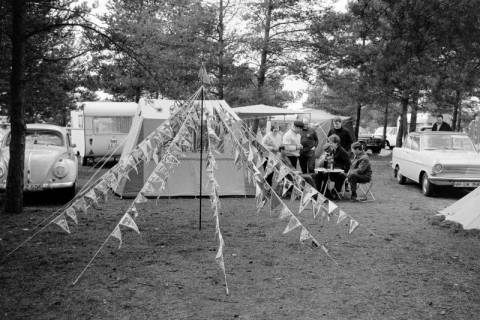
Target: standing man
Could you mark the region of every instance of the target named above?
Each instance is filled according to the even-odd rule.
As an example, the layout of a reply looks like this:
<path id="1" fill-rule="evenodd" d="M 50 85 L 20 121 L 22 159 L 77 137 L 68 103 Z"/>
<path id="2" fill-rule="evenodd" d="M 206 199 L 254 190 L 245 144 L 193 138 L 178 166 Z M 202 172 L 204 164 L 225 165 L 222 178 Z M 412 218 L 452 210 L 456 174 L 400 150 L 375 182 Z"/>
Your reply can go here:
<path id="1" fill-rule="evenodd" d="M 293 167 L 296 169 L 299 156 L 299 152 L 302 148 L 300 131 L 302 130 L 304 125 L 302 121 L 295 121 L 293 125 L 284 135 L 282 140 L 285 147 L 286 153 Z"/>
<path id="2" fill-rule="evenodd" d="M 353 141 L 351 134 L 348 130 L 342 127 L 342 122 L 340 117 L 337 117 L 333 119 L 333 128 L 329 130 L 328 134 L 326 135 L 329 137 L 333 135 L 333 134 L 337 135 L 340 139 L 340 143 L 341 147 L 347 151 L 350 151 L 350 148 Z"/>
<path id="3" fill-rule="evenodd" d="M 318 145 L 318 137 L 315 131 L 309 127 L 308 122 L 304 118 L 303 127 L 300 133 L 301 135 L 301 141 L 302 149 L 300 150 L 299 157 L 300 166 L 303 174 L 310 173 L 314 173 L 315 163 L 315 150 Z"/>
<path id="4" fill-rule="evenodd" d="M 476 115 L 474 120 L 472 120 L 468 127 L 468 134 L 471 139 L 478 150 L 480 147 L 480 113 L 479 111 Z"/>
<path id="5" fill-rule="evenodd" d="M 443 121 L 443 115 L 439 114 L 438 113 L 436 122 L 432 127 L 432 131 L 452 131 L 451 127 L 447 123 Z"/>

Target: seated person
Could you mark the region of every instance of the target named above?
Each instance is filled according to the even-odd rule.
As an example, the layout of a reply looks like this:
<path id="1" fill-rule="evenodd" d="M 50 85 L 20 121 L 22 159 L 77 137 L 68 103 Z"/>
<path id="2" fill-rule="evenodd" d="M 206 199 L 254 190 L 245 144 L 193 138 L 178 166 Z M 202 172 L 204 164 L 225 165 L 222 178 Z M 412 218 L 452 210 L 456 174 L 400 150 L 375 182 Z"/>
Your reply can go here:
<path id="1" fill-rule="evenodd" d="M 358 201 L 356 192 L 357 188 L 357 183 L 365 183 L 371 181 L 372 171 L 368 156 L 364 151 L 361 143 L 355 141 L 351 147 L 354 157 L 352 164 L 348 172 L 347 177 L 351 190 L 351 197 L 352 201 Z"/>
<path id="2" fill-rule="evenodd" d="M 340 144 L 340 139 L 336 134 L 329 136 L 327 145 L 324 148 L 325 152 L 324 155 L 320 161 L 320 165 L 329 169 L 340 169 L 345 172 L 335 172 L 331 173 L 317 172 L 315 179 L 317 187 L 320 188 L 328 179 L 328 175 L 330 175 L 330 180 L 335 183 L 335 187 L 336 193 L 335 192 L 330 196 L 333 198 L 338 198 L 338 194 L 335 194 L 341 191 L 346 178 L 346 173 L 350 168 L 350 161 L 349 156 L 347 152 Z"/>
<path id="3" fill-rule="evenodd" d="M 279 155 L 278 155 L 281 161 L 291 169 L 294 170 L 296 170 L 292 163 L 291 164 L 290 158 L 286 150 L 284 145 L 282 145 L 278 148 L 279 152 Z"/>

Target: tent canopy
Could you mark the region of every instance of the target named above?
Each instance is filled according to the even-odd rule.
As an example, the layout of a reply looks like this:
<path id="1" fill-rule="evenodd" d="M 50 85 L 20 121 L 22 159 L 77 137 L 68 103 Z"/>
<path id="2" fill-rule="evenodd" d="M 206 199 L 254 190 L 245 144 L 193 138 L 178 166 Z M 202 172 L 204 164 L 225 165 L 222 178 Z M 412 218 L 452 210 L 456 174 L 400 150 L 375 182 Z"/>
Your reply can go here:
<path id="1" fill-rule="evenodd" d="M 168 119 L 171 109 L 177 101 L 173 100 L 163 100 L 141 99 L 139 103 L 122 155 L 121 161 L 129 156 L 133 149 L 162 123 Z M 186 152 L 184 156 L 180 158 L 180 167 L 172 173 L 167 182 L 165 189 L 154 194 L 145 194 L 150 197 L 189 196 L 195 196 L 199 195 L 200 167 L 200 152 Z M 232 144 L 226 141 L 223 153 L 215 157 L 218 168 L 215 174 L 221 187 L 220 196 L 237 196 L 254 195 L 254 190 L 246 181 L 244 169 L 238 169 L 234 166 Z M 136 196 L 156 166 L 153 162 L 146 165 L 138 164 L 138 172 L 132 171 L 129 175 L 129 180 L 124 179 L 116 190 L 117 194 L 126 197 Z M 236 120 L 240 120 L 224 100 L 204 100 L 204 109 L 210 112 L 217 108 L 221 108 L 227 112 Z M 206 170 L 203 170 L 202 178 L 204 182 L 208 181 Z M 202 163 L 205 169 L 207 159 L 205 154 Z M 198 104 L 202 101 L 193 101 Z"/>
<path id="2" fill-rule="evenodd" d="M 294 110 L 265 105 L 263 104 L 259 104 L 257 105 L 253 105 L 234 108 L 232 110 L 242 118 L 250 118 L 259 117 L 257 118 L 266 117 L 280 115 L 294 115 L 305 112 L 298 112 Z"/>
<path id="3" fill-rule="evenodd" d="M 480 229 L 480 211 L 478 210 L 478 206 L 480 202 L 480 186 L 473 191 L 443 210 L 439 211 L 440 215 L 445 215 L 447 220 L 459 223 L 462 225 L 465 230 L 472 229 Z"/>

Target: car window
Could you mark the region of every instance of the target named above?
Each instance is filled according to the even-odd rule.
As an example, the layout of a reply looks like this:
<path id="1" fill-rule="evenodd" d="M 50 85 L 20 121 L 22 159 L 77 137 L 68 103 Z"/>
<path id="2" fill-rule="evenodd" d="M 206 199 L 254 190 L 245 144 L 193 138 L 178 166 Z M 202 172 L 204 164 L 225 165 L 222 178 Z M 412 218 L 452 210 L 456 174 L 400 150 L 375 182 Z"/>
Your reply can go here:
<path id="1" fill-rule="evenodd" d="M 418 136 L 414 136 L 410 138 L 411 142 L 410 147 L 413 151 L 414 150 L 418 151 L 420 148 L 420 137 Z"/>
<path id="2" fill-rule="evenodd" d="M 412 137 L 408 136 L 405 141 L 405 142 L 403 146 L 404 148 L 411 149 L 411 138 Z"/>
<path id="3" fill-rule="evenodd" d="M 53 130 L 31 130 L 27 129 L 26 135 L 25 140 L 26 138 L 26 146 L 41 145 L 64 146 L 64 141 L 63 137 L 61 133 Z M 9 133 L 6 142 L 6 146 L 9 146 L 11 137 Z"/>
<path id="4" fill-rule="evenodd" d="M 458 135 L 424 135 L 422 141 L 422 150 L 454 150 L 474 152 L 475 149 L 471 141 L 468 136 Z"/>

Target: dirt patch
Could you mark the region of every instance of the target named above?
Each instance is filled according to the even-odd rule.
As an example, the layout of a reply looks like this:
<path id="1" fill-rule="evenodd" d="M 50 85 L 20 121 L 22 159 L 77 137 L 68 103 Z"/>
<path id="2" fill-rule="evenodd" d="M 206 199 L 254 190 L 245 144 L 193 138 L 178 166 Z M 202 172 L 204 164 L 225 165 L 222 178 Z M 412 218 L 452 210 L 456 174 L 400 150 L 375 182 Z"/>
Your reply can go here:
<path id="1" fill-rule="evenodd" d="M 337 202 L 340 207 L 374 232 L 374 237 L 362 227 L 349 236 L 345 226 L 313 218 L 311 210 L 306 210 L 298 216 L 302 222 L 316 238 L 326 243 L 338 266 L 328 259 L 321 251 L 299 243 L 299 229 L 282 236 L 286 223 L 279 220 L 266 209 L 259 214 L 255 213 L 255 200 L 250 198 L 222 199 L 221 227 L 226 244 L 225 259 L 230 295 L 225 295 L 223 277 L 214 260 L 217 245 L 208 200 L 204 201 L 202 230 L 198 231 L 198 199 L 162 199 L 141 206 L 137 222 L 142 234 L 124 230 L 124 246 L 117 251 L 118 242 L 111 240 L 76 286 L 72 282 L 113 228 L 130 203 L 130 200 L 113 199 L 100 210 L 91 210 L 87 216 L 81 217 L 78 226 L 71 224 L 72 234 L 68 235 L 52 225 L 0 265 L 0 318 L 7 319 L 476 319 L 480 311 L 479 255 L 480 250 L 478 233 L 466 232 L 458 228 L 444 227 L 430 219 L 437 211 L 452 203 L 465 193 L 445 191 L 435 198 L 425 198 L 415 184 L 399 186 L 391 176 L 390 158 L 374 156 L 374 191 L 377 201 L 366 203 Z M 0 228 L 0 258 L 28 236 L 35 225 L 60 205 L 53 203 L 43 203 L 41 199 L 30 203 L 24 214 L 17 216 L 3 216 Z M 87 174 L 82 170 L 82 182 Z M 291 202 L 292 209 L 299 205 Z"/>

